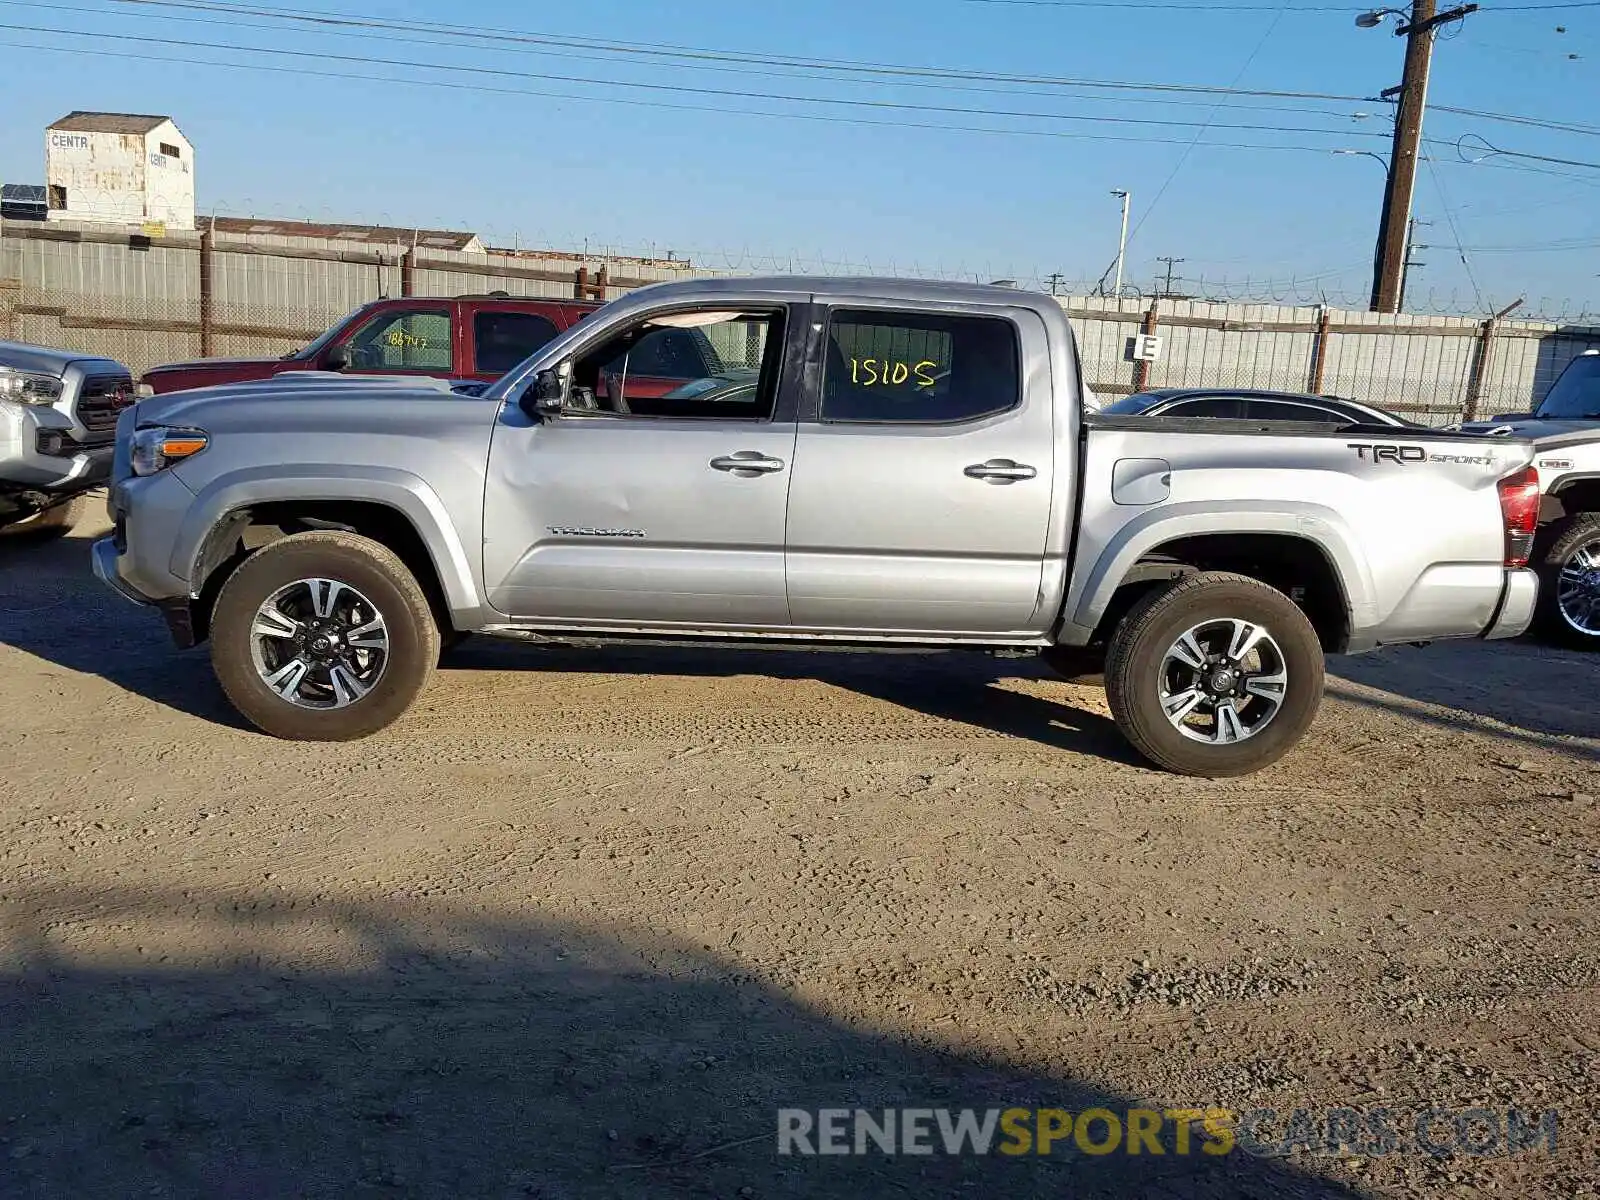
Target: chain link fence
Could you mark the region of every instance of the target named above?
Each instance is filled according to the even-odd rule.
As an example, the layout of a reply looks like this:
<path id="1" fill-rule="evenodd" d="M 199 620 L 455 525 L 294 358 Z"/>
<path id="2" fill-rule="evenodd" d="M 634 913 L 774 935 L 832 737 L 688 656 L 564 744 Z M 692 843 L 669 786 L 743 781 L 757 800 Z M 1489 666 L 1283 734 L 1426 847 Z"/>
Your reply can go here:
<path id="1" fill-rule="evenodd" d="M 600 258 L 547 252 L 450 252 L 268 236 L 202 238 L 174 232 L 159 238 L 101 228 L 9 221 L 0 223 L 0 337 L 115 357 L 139 375 L 156 365 L 200 357 L 273 357 L 293 352 L 364 303 L 384 297 L 501 293 L 517 297 L 608 299 L 650 282 L 739 272 L 705 269 L 681 260 Z M 1572 357 L 1600 346 L 1600 325 L 1411 315 L 1394 317 L 1328 307 L 1159 299 L 1059 296 L 1078 337 L 1085 380 L 1104 399 L 1151 388 L 1243 388 L 1318 392 L 1355 398 L 1430 424 L 1534 408 Z M 1160 341 L 1152 359 L 1134 357 L 1141 332 Z"/>

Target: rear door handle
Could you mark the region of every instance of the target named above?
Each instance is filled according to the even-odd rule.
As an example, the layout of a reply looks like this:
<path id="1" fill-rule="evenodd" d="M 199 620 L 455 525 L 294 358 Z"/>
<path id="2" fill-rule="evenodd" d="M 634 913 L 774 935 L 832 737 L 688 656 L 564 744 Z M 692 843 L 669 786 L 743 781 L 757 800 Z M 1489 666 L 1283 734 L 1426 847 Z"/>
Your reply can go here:
<path id="1" fill-rule="evenodd" d="M 1009 459 L 992 459 L 983 463 L 971 465 L 964 469 L 964 473 L 967 477 L 983 480 L 991 484 L 1002 485 L 1035 478 L 1038 473 L 1035 467 L 1017 463 Z"/>
<path id="2" fill-rule="evenodd" d="M 767 456 L 757 451 L 746 450 L 712 459 L 709 464 L 713 469 L 732 473 L 739 477 L 750 478 L 783 470 L 785 466 L 784 460 Z"/>

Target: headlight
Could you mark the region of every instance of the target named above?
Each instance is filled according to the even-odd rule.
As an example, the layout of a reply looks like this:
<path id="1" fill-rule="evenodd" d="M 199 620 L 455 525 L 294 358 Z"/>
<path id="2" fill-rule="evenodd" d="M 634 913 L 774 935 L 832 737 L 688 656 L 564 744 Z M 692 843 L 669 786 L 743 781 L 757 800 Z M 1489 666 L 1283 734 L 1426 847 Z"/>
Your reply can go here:
<path id="1" fill-rule="evenodd" d="M 130 463 L 135 476 L 150 476 L 205 449 L 208 444 L 208 436 L 198 430 L 161 427 L 137 429 L 130 440 Z"/>
<path id="2" fill-rule="evenodd" d="M 0 366 L 0 399 L 35 405 L 52 405 L 60 398 L 63 388 L 61 379 L 52 375 L 20 371 Z"/>

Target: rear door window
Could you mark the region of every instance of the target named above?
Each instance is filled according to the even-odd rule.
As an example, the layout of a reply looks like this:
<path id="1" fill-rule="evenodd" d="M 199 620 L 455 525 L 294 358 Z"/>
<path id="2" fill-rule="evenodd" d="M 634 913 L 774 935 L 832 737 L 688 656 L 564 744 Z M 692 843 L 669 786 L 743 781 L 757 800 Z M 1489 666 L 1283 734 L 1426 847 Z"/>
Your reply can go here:
<path id="1" fill-rule="evenodd" d="M 483 310 L 474 314 L 472 327 L 476 373 L 500 375 L 516 366 L 557 336 L 559 331 L 553 321 L 541 315 L 526 312 Z"/>
<path id="2" fill-rule="evenodd" d="M 1018 337 L 1014 324 L 1001 318 L 843 309 L 833 312 L 828 331 L 820 416 L 823 422 L 886 423 L 948 423 L 975 420 L 1017 408 L 1021 399 Z"/>

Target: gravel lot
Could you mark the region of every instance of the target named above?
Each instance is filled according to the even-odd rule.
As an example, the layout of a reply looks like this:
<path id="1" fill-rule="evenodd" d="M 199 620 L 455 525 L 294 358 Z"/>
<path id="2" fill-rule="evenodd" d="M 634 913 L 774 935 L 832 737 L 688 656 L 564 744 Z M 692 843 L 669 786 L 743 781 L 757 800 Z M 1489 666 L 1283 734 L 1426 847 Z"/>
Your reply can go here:
<path id="1" fill-rule="evenodd" d="M 1300 751 L 1267 773 L 1221 784 L 1175 779 L 1131 762 L 1095 689 L 1058 683 L 1031 661 L 770 650 L 541 648 L 468 642 L 401 726 L 362 744 L 278 744 L 243 728 L 223 703 L 203 651 L 175 654 L 156 615 L 123 604 L 89 576 L 86 526 L 57 546 L 0 545 L 0 1191 L 5 1196 L 487 1196 L 1594 1195 L 1600 1175 L 1600 806 L 1600 715 L 1595 658 L 1525 646 L 1447 645 L 1336 662 L 1318 727 Z M 1490 1108 L 1559 1111 L 1559 1148 L 1509 1156 L 1360 1155 L 1299 1147 L 1285 1156 L 1118 1155 L 778 1157 L 777 1108 L 1037 1106 L 1395 1110 Z"/>

